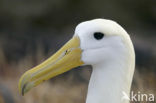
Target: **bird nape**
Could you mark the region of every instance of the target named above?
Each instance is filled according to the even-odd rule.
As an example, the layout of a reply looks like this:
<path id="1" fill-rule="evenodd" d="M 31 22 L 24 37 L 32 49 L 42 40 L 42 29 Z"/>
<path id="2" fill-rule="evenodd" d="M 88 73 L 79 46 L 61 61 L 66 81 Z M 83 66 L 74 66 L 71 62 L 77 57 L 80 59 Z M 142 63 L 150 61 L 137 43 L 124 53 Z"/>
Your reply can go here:
<path id="1" fill-rule="evenodd" d="M 135 65 L 135 57 L 133 45 L 130 38 L 128 34 L 120 25 L 115 22 L 111 20 L 101 19 L 93 19 L 95 20 L 86 21 L 79 24 L 76 28 L 73 36 L 70 41 L 65 44 L 60 50 L 48 59 L 39 65 L 29 70 L 20 78 L 19 85 L 19 91 L 23 96 L 27 92 L 32 88 L 38 85 L 44 81 L 54 77 L 63 73 L 69 70 L 78 66 L 87 65 L 91 65 L 93 69 L 90 80 L 88 88 L 87 98 L 86 99 L 86 103 L 129 103 L 129 100 L 122 100 L 123 92 L 129 96 Z"/>

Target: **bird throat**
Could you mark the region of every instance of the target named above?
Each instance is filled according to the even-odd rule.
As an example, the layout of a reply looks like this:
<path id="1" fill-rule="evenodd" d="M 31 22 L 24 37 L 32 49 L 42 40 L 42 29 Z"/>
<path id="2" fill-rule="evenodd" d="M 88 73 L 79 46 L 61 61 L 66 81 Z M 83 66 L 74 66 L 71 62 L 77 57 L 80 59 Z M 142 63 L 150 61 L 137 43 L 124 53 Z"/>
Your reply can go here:
<path id="1" fill-rule="evenodd" d="M 121 64 L 117 62 L 113 62 L 115 63 L 109 64 L 97 65 L 93 66 L 93 69 L 89 84 L 88 91 L 87 100 L 86 98 L 86 103 L 129 103 L 129 101 L 127 100 L 122 100 L 122 96 L 123 96 L 122 92 L 126 93 L 129 96 L 130 89 L 133 75 L 133 70 L 131 74 L 127 75 L 127 74 L 129 71 L 126 66 L 127 65 L 121 65 Z"/>

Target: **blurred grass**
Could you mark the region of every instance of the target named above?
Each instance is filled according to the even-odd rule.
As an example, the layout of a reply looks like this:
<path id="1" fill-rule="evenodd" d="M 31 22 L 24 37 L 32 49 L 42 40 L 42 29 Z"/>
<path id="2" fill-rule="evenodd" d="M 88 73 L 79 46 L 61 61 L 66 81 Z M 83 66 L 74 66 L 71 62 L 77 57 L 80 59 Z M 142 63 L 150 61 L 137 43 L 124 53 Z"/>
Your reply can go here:
<path id="1" fill-rule="evenodd" d="M 18 81 L 21 75 L 27 70 L 43 61 L 47 56 L 45 56 L 41 47 L 38 47 L 37 51 L 35 55 L 30 53 L 30 54 L 24 57 L 24 58 L 17 62 L 7 62 L 3 49 L 0 48 L 0 85 L 2 84 L 3 85 L 9 89 L 14 99 L 15 103 L 85 103 L 87 88 L 91 71 L 90 67 L 82 67 L 85 69 L 80 69 L 81 71 L 77 70 L 80 68 L 71 71 L 55 78 L 42 84 L 37 87 L 34 88 L 28 93 L 24 96 L 19 95 L 18 90 Z M 132 88 L 132 90 L 136 92 L 137 94 L 137 91 L 141 91 L 141 93 L 152 93 L 156 95 L 156 82 L 155 80 L 156 76 L 153 71 L 148 71 L 148 69 L 143 69 L 147 71 L 139 71 L 138 67 L 135 72 Z M 0 103 L 3 103 L 3 98 L 0 98 Z M 76 73 L 72 71 L 76 71 L 78 73 Z M 74 74 L 79 74 L 77 75 Z M 144 102 L 139 102 L 142 103 Z"/>

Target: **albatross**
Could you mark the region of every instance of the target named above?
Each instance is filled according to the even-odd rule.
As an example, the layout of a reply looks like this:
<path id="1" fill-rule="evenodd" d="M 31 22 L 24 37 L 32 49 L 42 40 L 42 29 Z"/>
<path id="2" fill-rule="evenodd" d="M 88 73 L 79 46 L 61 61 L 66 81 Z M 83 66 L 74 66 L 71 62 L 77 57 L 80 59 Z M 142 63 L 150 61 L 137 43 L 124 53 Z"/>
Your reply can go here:
<path id="1" fill-rule="evenodd" d="M 135 65 L 135 57 L 134 48 L 131 40 L 129 35 L 119 24 L 114 21 L 105 19 L 95 19 L 80 23 L 76 28 L 73 37 L 57 52 L 52 56 L 37 66 L 25 72 L 22 76 L 19 81 L 19 91 L 23 96 L 27 92 L 32 88 L 47 80 L 79 66 L 88 65 L 92 65 L 92 72 L 90 80 L 88 87 L 88 91 L 86 101 L 86 103 L 129 103 L 129 99 L 122 99 L 123 93 L 128 95 L 129 97 L 131 86 Z"/>

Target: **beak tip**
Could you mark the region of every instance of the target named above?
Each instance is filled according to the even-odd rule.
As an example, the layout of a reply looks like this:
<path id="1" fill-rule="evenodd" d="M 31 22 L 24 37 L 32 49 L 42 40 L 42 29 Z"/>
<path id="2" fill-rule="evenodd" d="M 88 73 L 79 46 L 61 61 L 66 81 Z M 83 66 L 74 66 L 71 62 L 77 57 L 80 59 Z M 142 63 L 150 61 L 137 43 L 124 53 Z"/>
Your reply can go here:
<path id="1" fill-rule="evenodd" d="M 19 94 L 23 96 L 24 96 L 26 87 L 26 83 L 25 85 L 21 87 L 20 85 L 19 88 Z"/>
<path id="2" fill-rule="evenodd" d="M 21 93 L 22 96 L 24 96 L 24 93 Z"/>
<path id="3" fill-rule="evenodd" d="M 29 90 L 26 90 L 27 84 L 28 83 L 24 84 L 23 88 L 22 86 L 21 89 L 21 95 L 24 96 L 24 94 Z"/>
<path id="4" fill-rule="evenodd" d="M 22 90 L 21 93 L 21 94 L 23 97 L 25 93 L 24 92 L 24 87 L 20 90 Z"/>

